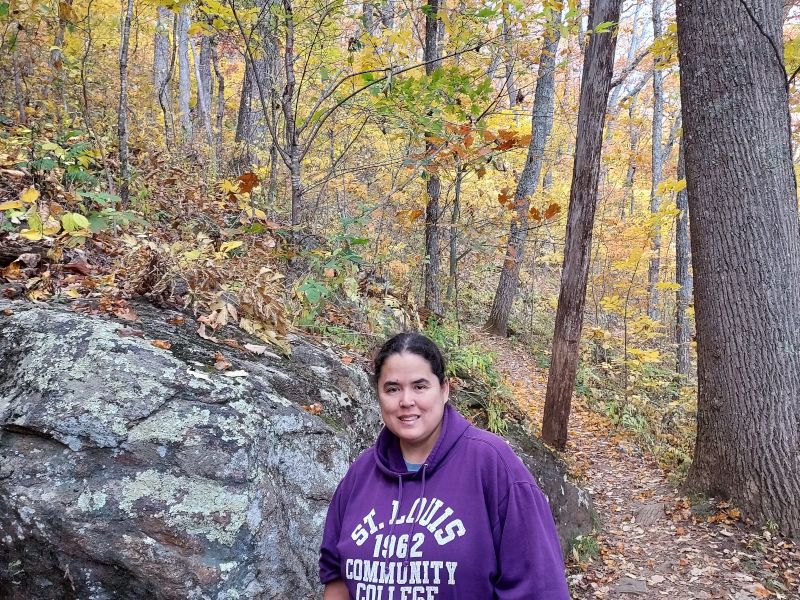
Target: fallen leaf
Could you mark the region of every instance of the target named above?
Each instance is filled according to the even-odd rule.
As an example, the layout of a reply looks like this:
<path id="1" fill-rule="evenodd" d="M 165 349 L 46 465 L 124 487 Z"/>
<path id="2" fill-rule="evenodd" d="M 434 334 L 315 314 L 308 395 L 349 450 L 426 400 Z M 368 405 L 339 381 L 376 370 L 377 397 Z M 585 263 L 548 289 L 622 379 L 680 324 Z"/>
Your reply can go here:
<path id="1" fill-rule="evenodd" d="M 93 270 L 92 266 L 88 262 L 84 257 L 80 256 L 78 258 L 74 259 L 69 263 L 63 266 L 63 269 L 69 271 L 78 273 L 84 275 L 88 275 L 92 274 Z"/>
<path id="2" fill-rule="evenodd" d="M 151 345 L 161 349 L 168 350 L 171 348 L 171 344 L 169 341 L 160 339 L 156 339 L 151 341 Z"/>
<path id="3" fill-rule="evenodd" d="M 32 187 L 29 187 L 21 193 L 19 199 L 21 202 L 30 204 L 35 202 L 39 198 L 40 194 L 39 191 Z"/>
<path id="4" fill-rule="evenodd" d="M 756 595 L 756 596 L 764 598 L 772 596 L 771 592 L 761 584 L 756 583 L 751 585 L 747 586 L 747 591 Z"/>
<path id="5" fill-rule="evenodd" d="M 352 357 L 348 355 L 343 355 L 341 358 L 341 362 L 344 364 L 351 364 L 353 361 L 353 357 Z"/>
<path id="6" fill-rule="evenodd" d="M 198 335 L 202 338 L 216 343 L 219 341 L 215 336 L 211 335 L 206 332 L 206 325 L 201 323 L 201 324 L 197 330 Z"/>
<path id="7" fill-rule="evenodd" d="M 227 338 L 222 340 L 222 343 L 232 348 L 239 350 L 245 350 L 245 349 L 238 341 L 234 339 Z"/>
<path id="8" fill-rule="evenodd" d="M 6 316 L 10 316 L 14 314 L 14 311 L 10 308 L 6 308 L 1 312 Z"/>
<path id="9" fill-rule="evenodd" d="M 309 413 L 314 415 L 318 415 L 322 413 L 323 408 L 322 404 L 317 402 L 309 405 L 302 405 L 302 409 Z"/>
<path id="10" fill-rule="evenodd" d="M 214 368 L 220 371 L 223 371 L 231 367 L 232 365 L 224 356 L 221 352 L 216 352 L 214 356 L 215 360 Z"/>
<path id="11" fill-rule="evenodd" d="M 118 307 L 113 310 L 113 314 L 119 318 L 124 320 L 133 321 L 138 321 L 139 317 L 137 313 L 130 307 Z"/>
<path id="12" fill-rule="evenodd" d="M 186 320 L 185 317 L 181 316 L 176 316 L 169 319 L 167 319 L 167 323 L 176 326 L 180 326 L 184 324 Z"/>
<path id="13" fill-rule="evenodd" d="M 247 350 L 258 355 L 264 354 L 267 351 L 268 347 L 266 346 L 251 344 L 245 344 L 243 348 Z"/>
<path id="14" fill-rule="evenodd" d="M 120 328 L 115 331 L 116 334 L 122 337 L 137 337 L 141 338 L 145 336 L 144 331 L 132 328 Z"/>

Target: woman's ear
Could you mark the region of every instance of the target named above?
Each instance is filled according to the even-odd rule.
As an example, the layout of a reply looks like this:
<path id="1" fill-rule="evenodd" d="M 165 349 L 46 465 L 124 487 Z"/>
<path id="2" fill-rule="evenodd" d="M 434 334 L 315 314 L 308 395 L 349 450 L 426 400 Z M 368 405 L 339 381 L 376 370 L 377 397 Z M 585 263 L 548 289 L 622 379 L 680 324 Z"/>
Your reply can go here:
<path id="1" fill-rule="evenodd" d="M 443 399 L 443 403 L 447 403 L 449 399 L 450 389 L 450 383 L 449 378 L 445 378 L 445 380 L 442 386 Z"/>

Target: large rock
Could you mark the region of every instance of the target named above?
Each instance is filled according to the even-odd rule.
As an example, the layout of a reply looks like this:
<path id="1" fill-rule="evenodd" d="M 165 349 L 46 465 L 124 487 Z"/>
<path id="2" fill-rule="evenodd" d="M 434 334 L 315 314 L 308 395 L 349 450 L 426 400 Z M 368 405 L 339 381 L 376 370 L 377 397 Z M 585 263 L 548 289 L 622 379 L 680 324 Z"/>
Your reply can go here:
<path id="1" fill-rule="evenodd" d="M 210 599 L 265 598 L 297 599 L 318 597 L 317 550 L 328 500 L 353 458 L 374 439 L 381 423 L 366 374 L 299 338 L 292 340 L 292 358 L 252 354 L 200 339 L 193 324 L 175 325 L 174 314 L 138 305 L 140 321 L 126 324 L 60 307 L 0 302 L 0 598 L 17 599 L 206 598 Z M 225 373 L 214 369 L 215 353 L 222 352 L 233 365 Z M 566 482 L 570 492 L 550 496 L 556 513 L 575 488 Z M 316 417 L 300 407 L 318 403 L 325 409 Z M 169 351 L 152 345 L 152 339 L 169 340 Z M 229 328 L 224 336 L 247 342 L 241 334 Z M 230 377 L 230 371 L 244 371 L 244 376 Z"/>

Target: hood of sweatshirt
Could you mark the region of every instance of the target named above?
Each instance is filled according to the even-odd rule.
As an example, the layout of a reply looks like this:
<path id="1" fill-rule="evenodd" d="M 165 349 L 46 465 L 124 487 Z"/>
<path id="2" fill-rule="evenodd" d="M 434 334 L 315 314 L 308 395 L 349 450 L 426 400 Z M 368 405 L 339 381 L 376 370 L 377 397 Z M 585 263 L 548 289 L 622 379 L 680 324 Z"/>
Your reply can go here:
<path id="1" fill-rule="evenodd" d="M 380 470 L 390 477 L 398 477 L 403 476 L 407 479 L 413 478 L 421 473 L 425 474 L 429 477 L 434 473 L 438 465 L 442 464 L 459 440 L 472 425 L 448 403 L 445 406 L 440 434 L 431 452 L 425 462 L 425 467 L 416 473 L 408 473 L 398 439 L 385 425 L 380 433 L 375 444 L 375 460 Z"/>

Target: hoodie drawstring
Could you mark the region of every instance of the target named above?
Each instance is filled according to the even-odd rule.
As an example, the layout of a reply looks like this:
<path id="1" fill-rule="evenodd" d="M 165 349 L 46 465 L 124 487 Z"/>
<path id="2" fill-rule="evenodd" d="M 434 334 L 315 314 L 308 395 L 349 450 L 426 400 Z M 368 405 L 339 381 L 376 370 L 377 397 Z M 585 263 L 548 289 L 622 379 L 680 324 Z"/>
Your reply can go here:
<path id="1" fill-rule="evenodd" d="M 391 525 L 386 540 L 392 535 L 394 530 L 397 517 L 400 513 L 402 505 L 403 493 L 403 475 L 399 473 L 398 477 L 398 481 L 399 487 L 397 503 L 397 512 L 393 516 Z"/>
<path id="2" fill-rule="evenodd" d="M 427 462 L 422 465 L 422 477 L 421 492 L 417 503 L 418 507 L 417 513 L 412 521 L 411 526 L 408 545 L 409 549 L 404 560 L 404 565 L 409 566 L 410 550 L 413 540 L 415 527 L 420 515 L 423 511 L 421 504 L 424 498 L 425 492 Z M 402 476 L 400 478 L 402 482 Z"/>

